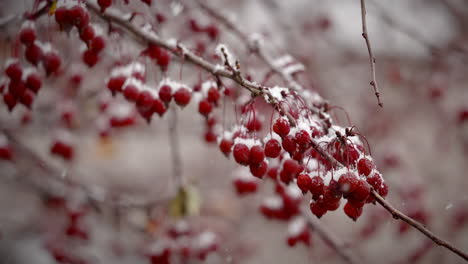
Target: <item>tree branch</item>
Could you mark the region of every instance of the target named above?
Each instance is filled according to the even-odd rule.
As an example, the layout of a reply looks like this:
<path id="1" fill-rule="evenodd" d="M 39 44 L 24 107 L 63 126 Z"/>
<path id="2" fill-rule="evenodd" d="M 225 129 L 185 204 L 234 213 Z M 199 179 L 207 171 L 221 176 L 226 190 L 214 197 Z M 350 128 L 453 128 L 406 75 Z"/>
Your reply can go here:
<path id="1" fill-rule="evenodd" d="M 366 12 L 365 0 L 360 0 L 361 4 L 362 29 L 362 35 L 365 40 L 369 55 L 371 76 L 372 80 L 371 79 L 370 85 L 373 87 L 378 104 L 381 107 L 383 107 L 383 103 L 381 102 L 380 97 L 379 87 L 376 79 L 376 75 L 375 68 L 376 60 L 373 54 L 371 45 L 367 29 Z"/>
<path id="2" fill-rule="evenodd" d="M 170 42 L 162 39 L 153 32 L 142 28 L 133 24 L 124 17 L 126 16 L 109 10 L 103 13 L 101 13 L 95 4 L 88 2 L 85 4 L 98 15 L 107 21 L 114 23 L 126 29 L 134 34 L 145 42 L 157 45 L 168 50 L 178 57 L 184 59 L 217 76 L 231 79 L 251 92 L 254 96 L 265 95 L 269 98 L 268 102 L 283 115 L 287 115 L 286 111 L 280 111 L 278 102 L 274 98 L 269 92 L 269 88 L 249 81 L 234 72 L 227 70 L 219 65 L 214 65 L 191 52 L 182 45 L 174 41 Z M 402 220 L 415 228 L 432 240 L 437 244 L 446 248 L 468 261 L 468 255 L 434 234 L 419 223 L 397 210 L 374 190 L 370 193 L 384 208 L 392 214 L 394 218 Z M 371 65 L 371 70 L 373 78 L 373 86 L 376 92 L 377 99 L 379 99 L 378 91 L 378 86 L 375 80 L 375 59 L 373 55 L 367 33 L 365 14 L 366 14 L 364 0 L 361 0 L 361 6 L 363 25 L 363 36 L 367 43 Z M 311 138 L 313 148 L 318 151 L 321 155 L 335 167 L 345 167 L 335 159 L 321 147 L 315 139 Z M 378 104 L 381 105 L 380 99 Z"/>

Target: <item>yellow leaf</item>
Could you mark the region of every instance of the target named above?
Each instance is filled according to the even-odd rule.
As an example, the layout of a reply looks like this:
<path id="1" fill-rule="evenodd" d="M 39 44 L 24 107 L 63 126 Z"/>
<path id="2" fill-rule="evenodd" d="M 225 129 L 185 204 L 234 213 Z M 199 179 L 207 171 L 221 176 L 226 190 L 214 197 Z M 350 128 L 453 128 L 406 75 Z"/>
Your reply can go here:
<path id="1" fill-rule="evenodd" d="M 49 13 L 48 11 L 49 16 L 53 15 L 54 14 L 57 7 L 57 4 L 58 0 L 54 0 L 51 5 L 49 9 Z"/>
<path id="2" fill-rule="evenodd" d="M 196 188 L 189 186 L 185 186 L 181 188 L 177 194 L 170 203 L 169 208 L 169 215 L 175 218 L 179 218 L 192 215 L 195 215 L 199 213 L 201 205 L 201 199 L 199 194 Z"/>

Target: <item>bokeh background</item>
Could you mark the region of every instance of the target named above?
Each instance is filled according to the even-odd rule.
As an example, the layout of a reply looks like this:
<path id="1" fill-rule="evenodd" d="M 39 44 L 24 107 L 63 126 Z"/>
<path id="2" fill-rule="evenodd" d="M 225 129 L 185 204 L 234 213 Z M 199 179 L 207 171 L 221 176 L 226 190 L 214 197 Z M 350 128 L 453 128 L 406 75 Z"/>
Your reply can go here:
<path id="1" fill-rule="evenodd" d="M 377 71 L 384 107 L 379 109 L 370 86 L 369 58 L 361 32 L 361 3 L 356 0 L 305 1 L 253 0 L 212 0 L 211 5 L 231 17 L 245 32 L 262 34 L 269 52 L 278 57 L 289 53 L 306 67 L 297 79 L 306 87 L 317 91 L 335 107 L 331 112 L 337 123 L 344 126 L 355 125 L 368 140 L 375 160 L 390 188 L 389 201 L 409 215 L 424 211 L 427 227 L 468 252 L 468 123 L 462 112 L 468 110 L 468 3 L 463 0 L 367 0 L 368 30 L 377 61 Z M 168 202 L 176 193 L 172 176 L 174 171 L 170 141 L 170 114 L 149 124 L 140 119 L 134 127 L 116 131 L 105 141 L 99 135 L 99 115 L 94 106 L 111 95 L 106 93 L 103 80 L 109 71 L 108 63 L 116 57 L 132 56 L 139 48 L 132 39 L 112 43 L 113 50 L 106 52 L 100 67 L 89 69 L 80 62 L 79 47 L 71 34 L 58 33 L 52 18 L 44 17 L 36 27 L 57 46 L 64 59 L 64 76 L 46 83 L 31 111 L 19 106 L 10 114 L 4 104 L 0 103 L 0 128 L 15 138 L 15 162 L 0 161 L 0 264 L 55 263 L 43 247 L 65 218 L 43 206 L 43 195 L 63 195 L 77 204 L 90 194 L 103 200 L 86 220 L 92 238 L 86 244 L 66 242 L 94 263 L 148 263 L 144 256 L 132 254 L 132 250 L 140 241 L 150 217 L 166 222 L 175 221 L 165 214 Z M 287 227 L 285 223 L 266 220 L 258 211 L 262 200 L 273 192 L 271 182 L 261 182 L 258 194 L 238 198 L 232 183 L 236 174 L 247 173 L 220 153 L 215 145 L 207 144 L 204 139 L 205 127 L 194 103 L 179 111 L 177 123 L 181 157 L 180 168 L 185 181 L 195 188 L 201 197 L 199 214 L 187 217 L 188 221 L 219 233 L 222 239 L 220 256 L 209 256 L 206 263 L 344 263 L 334 251 L 312 232 L 313 245 L 290 248 L 286 244 Z M 424 236 L 412 229 L 402 234 L 400 224 L 379 206 L 368 205 L 358 222 L 353 222 L 340 210 L 326 214 L 321 220 L 362 263 L 463 263 L 458 257 L 434 245 L 419 259 L 411 260 L 412 253 L 428 244 Z M 144 15 L 162 13 L 168 18 L 167 24 L 158 29 L 161 36 L 177 38 L 188 45 L 195 45 L 199 40 L 186 26 L 189 19 L 194 18 L 204 24 L 213 22 L 191 1 L 155 0 L 151 8 L 145 8 L 139 1 L 131 0 L 129 8 L 142 11 Z M 0 4 L 0 61 L 3 66 L 14 50 L 15 36 L 21 24 L 19 15 L 31 8 L 32 0 L 2 0 Z M 64 127 L 57 121 L 68 106 L 77 112 L 71 134 L 77 151 L 74 162 L 68 163 L 49 155 L 50 144 Z M 225 43 L 237 57 L 254 80 L 261 80 L 268 70 L 259 60 L 247 52 L 244 44 L 219 24 L 219 42 Z M 200 71 L 186 65 L 182 73 L 176 61 L 166 75 L 192 86 L 200 76 Z M 234 110 L 228 106 L 218 117 L 232 123 L 235 118 Z M 151 205 L 116 209 L 115 201 Z M 73 86 L 69 79 L 76 75 L 82 76 L 81 83 Z M 266 110 L 264 130 L 268 131 L 270 110 Z M 206 42 L 207 54 L 214 51 L 215 43 Z M 363 236 L 363 231 L 375 225 L 375 232 Z M 281 83 L 280 79 L 274 76 L 267 83 Z M 116 246 L 127 254 L 114 255 Z M 22 122 L 26 115 L 32 120 L 26 126 Z M 161 76 L 158 72 L 152 79 L 156 82 Z"/>

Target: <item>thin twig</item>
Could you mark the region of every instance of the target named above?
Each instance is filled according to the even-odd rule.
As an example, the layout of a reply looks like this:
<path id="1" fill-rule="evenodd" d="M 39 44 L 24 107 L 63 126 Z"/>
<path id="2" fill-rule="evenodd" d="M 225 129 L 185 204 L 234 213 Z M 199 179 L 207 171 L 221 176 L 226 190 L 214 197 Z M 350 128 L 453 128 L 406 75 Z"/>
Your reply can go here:
<path id="1" fill-rule="evenodd" d="M 381 102 L 380 97 L 379 87 L 376 79 L 376 75 L 375 68 L 376 60 L 373 54 L 371 45 L 367 29 L 366 12 L 365 0 L 360 0 L 361 4 L 362 29 L 362 35 L 365 40 L 367 47 L 369 55 L 370 63 L 370 67 L 372 79 L 370 83 L 371 86 L 373 87 L 378 104 L 381 107 L 383 107 L 383 103 Z"/>

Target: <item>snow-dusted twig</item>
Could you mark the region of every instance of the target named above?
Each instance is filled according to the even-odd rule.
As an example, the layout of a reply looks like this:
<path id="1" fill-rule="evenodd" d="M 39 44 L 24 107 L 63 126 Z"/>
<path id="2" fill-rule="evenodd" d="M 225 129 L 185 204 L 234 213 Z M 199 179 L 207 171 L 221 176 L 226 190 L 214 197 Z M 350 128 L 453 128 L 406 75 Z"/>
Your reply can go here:
<path id="1" fill-rule="evenodd" d="M 380 93 L 378 84 L 376 78 L 376 73 L 375 68 L 376 60 L 374 55 L 372 49 L 367 29 L 366 13 L 367 13 L 365 4 L 365 0 L 360 0 L 361 4 L 361 8 L 362 28 L 362 36 L 365 40 L 368 51 L 370 63 L 371 78 L 372 78 L 370 85 L 373 87 L 378 104 L 381 107 L 383 107 L 383 104 L 380 99 Z"/>
<path id="2" fill-rule="evenodd" d="M 108 10 L 102 14 L 96 5 L 90 2 L 86 2 L 87 6 L 99 16 L 111 23 L 116 24 L 129 31 L 144 42 L 156 45 L 168 50 L 181 59 L 186 60 L 216 76 L 228 78 L 234 81 L 251 92 L 255 96 L 264 95 L 271 100 L 267 101 L 277 110 L 282 114 L 287 116 L 291 123 L 295 125 L 294 119 L 289 116 L 286 111 L 282 111 L 273 95 L 269 92 L 270 88 L 249 81 L 231 70 L 224 69 L 220 69 L 219 65 L 214 65 L 190 51 L 181 44 L 173 41 L 170 42 L 161 38 L 151 31 L 146 31 L 125 18 L 125 16 L 116 12 Z M 374 190 L 371 191 L 372 195 L 386 210 L 390 212 L 395 219 L 399 219 L 407 223 L 415 228 L 432 240 L 437 244 L 446 248 L 468 261 L 468 255 L 434 234 L 418 222 L 407 216 L 395 208 L 383 198 Z M 311 138 L 313 148 L 335 168 L 344 167 L 344 165 L 339 162 L 322 148 L 315 139 Z M 363 30 L 363 35 L 368 45 L 369 54 L 371 58 L 371 66 L 374 78 L 375 80 L 375 67 L 374 69 L 375 60 L 371 51 L 369 41 L 367 37 L 367 30 L 365 20 L 365 6 L 362 4 Z M 375 84 L 376 91 L 378 90 L 376 82 L 372 82 Z"/>

